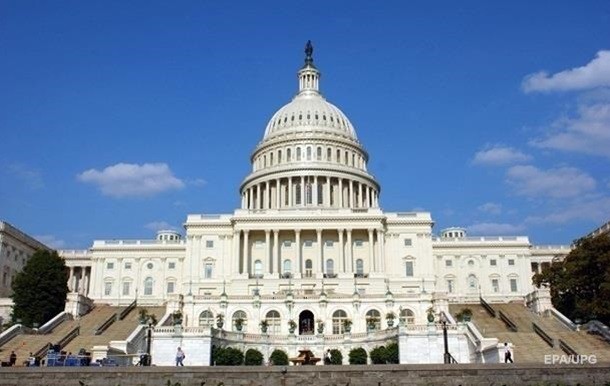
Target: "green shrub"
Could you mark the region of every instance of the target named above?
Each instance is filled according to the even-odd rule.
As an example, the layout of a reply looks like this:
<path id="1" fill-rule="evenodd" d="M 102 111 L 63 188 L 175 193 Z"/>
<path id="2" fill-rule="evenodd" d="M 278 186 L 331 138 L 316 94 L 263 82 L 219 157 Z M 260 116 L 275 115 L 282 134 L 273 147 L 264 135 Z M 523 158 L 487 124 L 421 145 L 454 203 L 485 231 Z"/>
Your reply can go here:
<path id="1" fill-rule="evenodd" d="M 361 347 L 357 348 L 353 348 L 349 353 L 349 363 L 353 365 L 366 364 L 367 364 L 367 353 L 365 349 Z"/>
<path id="2" fill-rule="evenodd" d="M 376 347 L 370 351 L 370 355 L 371 361 L 374 364 L 386 364 L 387 360 L 387 350 L 385 346 L 378 346 Z"/>
<path id="3" fill-rule="evenodd" d="M 242 351 L 238 349 L 230 347 L 225 348 L 215 348 L 213 351 L 213 362 L 218 366 L 238 366 L 243 365 L 244 361 L 244 355 Z"/>
<path id="4" fill-rule="evenodd" d="M 288 359 L 288 355 L 283 350 L 277 349 L 275 350 L 274 350 L 270 356 L 270 361 L 271 361 L 273 365 L 287 365 L 289 364 Z"/>
<path id="5" fill-rule="evenodd" d="M 399 362 L 399 348 L 398 344 L 394 342 L 395 343 L 391 343 L 386 346 L 386 362 L 389 364 L 398 364 Z"/>
<path id="6" fill-rule="evenodd" d="M 244 362 L 246 366 L 259 366 L 263 364 L 263 355 L 260 351 L 251 348 L 246 351 L 245 356 L 245 362 Z"/>
<path id="7" fill-rule="evenodd" d="M 333 365 L 342 365 L 343 363 L 343 356 L 340 350 L 336 349 L 331 349 L 330 352 L 330 364 Z"/>

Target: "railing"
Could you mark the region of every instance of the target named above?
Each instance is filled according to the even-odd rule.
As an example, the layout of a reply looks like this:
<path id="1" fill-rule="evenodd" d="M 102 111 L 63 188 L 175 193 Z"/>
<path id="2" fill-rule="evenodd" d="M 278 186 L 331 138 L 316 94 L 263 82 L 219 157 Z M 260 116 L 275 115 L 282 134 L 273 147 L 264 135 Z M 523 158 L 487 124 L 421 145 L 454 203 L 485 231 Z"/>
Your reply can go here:
<path id="1" fill-rule="evenodd" d="M 561 339 L 559 339 L 559 348 L 563 350 L 564 352 L 570 356 L 577 357 L 579 354 L 569 345 L 566 342 Z"/>
<path id="2" fill-rule="evenodd" d="M 123 320 L 137 305 L 137 300 L 134 300 L 132 303 L 119 313 L 118 317 L 116 318 L 119 320 Z"/>
<path id="3" fill-rule="evenodd" d="M 75 327 L 69 332 L 61 339 L 56 344 L 61 348 L 65 347 L 68 344 L 77 336 L 79 335 L 80 331 L 80 326 Z M 49 345 L 45 345 L 33 353 L 33 357 L 44 357 L 46 353 L 49 349 Z"/>
<path id="4" fill-rule="evenodd" d="M 117 317 L 117 316 L 116 312 L 110 316 L 94 331 L 94 335 L 101 335 L 108 327 L 114 323 Z"/>
<path id="5" fill-rule="evenodd" d="M 550 347 L 554 347 L 554 341 L 552 337 L 548 335 L 545 331 L 534 322 L 532 322 L 533 329 L 535 333 L 539 335 Z"/>
<path id="6" fill-rule="evenodd" d="M 15 324 L 1 334 L 0 335 L 0 347 L 2 346 L 9 341 L 22 332 L 22 325 L 20 324 Z"/>
<path id="7" fill-rule="evenodd" d="M 146 336 L 148 326 L 144 325 L 138 325 L 134 331 L 130 335 L 126 340 L 127 344 L 126 345 L 128 353 L 134 353 L 144 348 L 144 343 Z"/>
<path id="8" fill-rule="evenodd" d="M 554 308 L 550 308 L 548 311 L 551 317 L 552 317 L 569 329 L 573 331 L 576 331 L 576 325 L 568 318 L 560 312 L 558 311 Z"/>
<path id="9" fill-rule="evenodd" d="M 590 333 L 601 335 L 609 344 L 610 342 L 610 331 L 608 327 L 604 324 L 596 320 L 595 320 L 588 322 L 586 325 L 587 331 Z"/>
<path id="10" fill-rule="evenodd" d="M 499 315 L 500 320 L 502 320 L 509 329 L 514 332 L 518 332 L 518 329 L 516 325 L 504 312 L 500 310 L 498 313 Z"/>
<path id="11" fill-rule="evenodd" d="M 38 329 L 38 333 L 46 334 L 50 332 L 56 327 L 62 323 L 63 321 L 71 319 L 71 315 L 68 313 L 64 311 L 63 311 L 57 315 L 42 326 Z"/>
<path id="12" fill-rule="evenodd" d="M 494 309 L 481 297 L 479 298 L 480 302 L 480 303 L 483 307 L 489 314 L 491 317 L 496 318 L 496 313 Z"/>

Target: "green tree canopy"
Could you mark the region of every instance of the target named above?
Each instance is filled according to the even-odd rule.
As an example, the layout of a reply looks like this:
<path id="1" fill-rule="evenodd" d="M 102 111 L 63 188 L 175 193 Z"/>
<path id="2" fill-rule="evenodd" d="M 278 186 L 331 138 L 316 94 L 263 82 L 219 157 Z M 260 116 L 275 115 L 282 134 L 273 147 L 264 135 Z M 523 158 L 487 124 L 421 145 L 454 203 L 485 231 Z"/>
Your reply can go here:
<path id="1" fill-rule="evenodd" d="M 289 365 L 288 356 L 284 351 L 279 349 L 275 349 L 270 356 L 270 360 L 273 364 L 274 365 Z"/>
<path id="2" fill-rule="evenodd" d="M 353 365 L 362 365 L 367 364 L 367 359 L 368 355 L 365 349 L 361 347 L 357 348 L 353 348 L 349 353 L 349 363 Z"/>
<path id="3" fill-rule="evenodd" d="M 259 351 L 255 349 L 251 348 L 246 351 L 245 356 L 245 360 L 244 362 L 246 366 L 259 366 L 263 364 L 263 354 Z"/>
<path id="4" fill-rule="evenodd" d="M 585 321 L 596 319 L 606 324 L 610 323 L 610 236 L 606 233 L 593 238 L 583 238 L 575 242 L 575 247 L 563 261 L 554 262 L 539 274 L 534 275 L 533 279 L 536 286 L 549 286 L 553 305 L 557 309 L 572 320 L 579 319 Z"/>
<path id="5" fill-rule="evenodd" d="M 68 276 L 66 266 L 64 262 L 55 251 L 39 250 L 33 254 L 22 271 L 17 274 L 12 284 L 13 293 L 12 297 L 14 304 L 12 315 L 12 321 L 21 320 L 21 323 L 27 326 L 31 326 L 35 324 L 42 325 L 64 310 L 66 298 L 68 291 L 67 282 Z"/>

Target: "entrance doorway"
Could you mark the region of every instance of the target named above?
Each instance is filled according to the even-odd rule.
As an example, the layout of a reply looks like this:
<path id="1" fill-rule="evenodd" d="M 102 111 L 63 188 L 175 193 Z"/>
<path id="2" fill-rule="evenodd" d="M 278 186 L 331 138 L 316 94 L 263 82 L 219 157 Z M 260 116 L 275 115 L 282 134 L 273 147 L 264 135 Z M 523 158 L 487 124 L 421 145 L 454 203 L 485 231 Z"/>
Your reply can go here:
<path id="1" fill-rule="evenodd" d="M 305 310 L 300 313 L 299 318 L 299 335 L 314 335 L 314 316 L 312 312 L 308 310 Z"/>

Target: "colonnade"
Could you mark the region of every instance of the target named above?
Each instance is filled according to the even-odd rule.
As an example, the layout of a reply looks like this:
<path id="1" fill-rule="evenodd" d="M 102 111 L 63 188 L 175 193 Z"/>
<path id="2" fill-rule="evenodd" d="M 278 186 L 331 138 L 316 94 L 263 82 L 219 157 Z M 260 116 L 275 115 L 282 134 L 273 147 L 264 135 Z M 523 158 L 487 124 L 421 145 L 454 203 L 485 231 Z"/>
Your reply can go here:
<path id="1" fill-rule="evenodd" d="M 324 275 L 345 273 L 350 275 L 358 273 L 385 272 L 385 232 L 381 229 L 372 228 L 366 229 L 318 229 L 292 230 L 266 229 L 260 230 L 235 230 L 233 238 L 233 254 L 235 260 L 232 265 L 232 274 L 247 274 L 251 275 L 255 273 L 252 249 L 254 244 L 251 240 L 255 238 L 260 239 L 261 233 L 264 233 L 264 257 L 260 260 L 262 264 L 262 272 L 255 272 L 260 275 L 272 275 L 280 277 L 286 273 L 300 277 L 323 277 Z M 355 232 L 366 235 L 368 252 L 356 260 L 354 254 L 354 248 L 356 240 L 354 236 Z M 331 256 L 326 255 L 324 246 L 327 241 L 338 242 L 338 253 Z M 286 257 L 282 253 L 282 244 L 288 241 L 296 247 L 296 253 Z M 306 241 L 311 243 L 310 246 L 316 248 L 312 259 L 305 259 L 303 255 L 303 247 Z M 285 272 L 282 262 L 290 259 L 291 267 L 290 272 Z M 333 259 L 333 272 L 328 272 L 327 259 Z M 315 233 L 315 241 L 304 237 L 306 231 L 308 236 Z M 363 264 L 358 268 L 358 260 Z M 306 267 L 310 260 L 310 267 Z"/>
<path id="2" fill-rule="evenodd" d="M 70 292 L 74 292 L 88 297 L 89 292 L 89 288 L 91 276 L 91 267 L 87 266 L 79 267 L 81 266 L 70 266 L 69 269 L 68 288 Z"/>
<path id="3" fill-rule="evenodd" d="M 261 182 L 250 187 L 242 192 L 242 208 L 251 210 L 260 209 L 275 209 L 299 207 L 363 208 L 369 208 L 378 207 L 378 192 L 374 186 L 354 180 L 325 176 L 302 176 L 273 179 Z"/>

